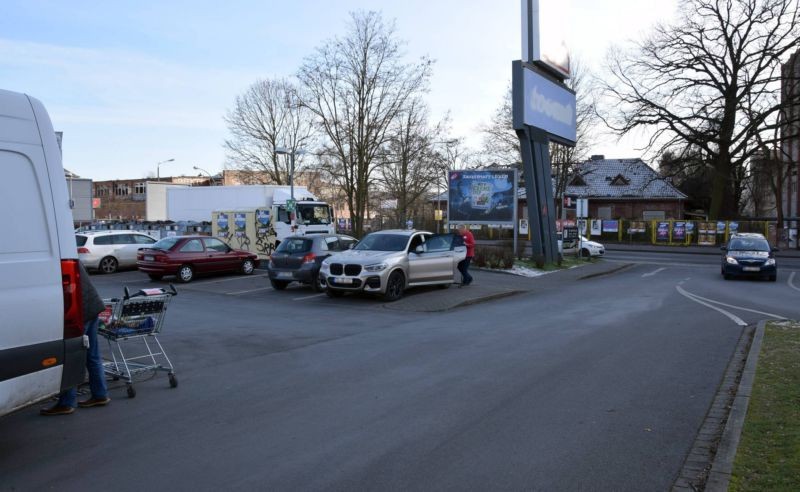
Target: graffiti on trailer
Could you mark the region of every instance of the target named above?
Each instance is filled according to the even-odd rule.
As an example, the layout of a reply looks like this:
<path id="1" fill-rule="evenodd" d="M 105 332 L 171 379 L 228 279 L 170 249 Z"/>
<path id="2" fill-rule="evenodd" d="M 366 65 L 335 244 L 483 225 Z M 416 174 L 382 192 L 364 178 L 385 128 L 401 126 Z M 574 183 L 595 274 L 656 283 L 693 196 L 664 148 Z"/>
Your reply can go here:
<path id="1" fill-rule="evenodd" d="M 255 213 L 256 223 L 256 253 L 260 255 L 269 256 L 275 250 L 277 236 L 272 225 L 271 220 L 270 211 L 266 209 L 257 209 Z"/>

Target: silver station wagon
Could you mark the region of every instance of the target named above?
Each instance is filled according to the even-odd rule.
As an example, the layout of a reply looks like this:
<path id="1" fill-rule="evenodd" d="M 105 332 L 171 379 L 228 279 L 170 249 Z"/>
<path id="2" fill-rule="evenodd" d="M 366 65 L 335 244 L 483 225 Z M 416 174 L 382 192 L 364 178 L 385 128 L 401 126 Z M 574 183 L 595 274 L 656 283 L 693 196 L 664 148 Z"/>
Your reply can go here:
<path id="1" fill-rule="evenodd" d="M 347 292 L 365 292 L 380 295 L 387 301 L 394 301 L 401 298 L 406 288 L 425 285 L 440 285 L 446 288 L 457 279 L 457 264 L 466 257 L 466 247 L 452 234 L 437 235 L 425 231 L 403 230 L 388 230 L 367 234 L 353 249 L 332 255 L 321 263 L 320 282 L 326 286 L 326 293 L 331 297 L 338 297 Z"/>

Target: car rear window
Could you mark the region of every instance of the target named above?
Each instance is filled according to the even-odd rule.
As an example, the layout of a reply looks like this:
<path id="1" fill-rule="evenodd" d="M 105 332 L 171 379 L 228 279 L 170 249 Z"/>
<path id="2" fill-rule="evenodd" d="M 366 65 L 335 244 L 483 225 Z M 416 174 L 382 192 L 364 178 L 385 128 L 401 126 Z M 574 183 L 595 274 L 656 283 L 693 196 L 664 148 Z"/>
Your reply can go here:
<path id="1" fill-rule="evenodd" d="M 310 251 L 312 246 L 312 239 L 292 238 L 288 238 L 279 245 L 276 251 L 289 254 L 296 253 L 305 253 Z"/>
<path id="2" fill-rule="evenodd" d="M 87 236 L 83 235 L 76 235 L 76 242 L 78 247 L 84 247 L 87 241 Z"/>
<path id="3" fill-rule="evenodd" d="M 179 241 L 179 237 L 168 237 L 160 240 L 155 243 L 150 247 L 153 249 L 157 249 L 165 251 L 169 250 Z"/>

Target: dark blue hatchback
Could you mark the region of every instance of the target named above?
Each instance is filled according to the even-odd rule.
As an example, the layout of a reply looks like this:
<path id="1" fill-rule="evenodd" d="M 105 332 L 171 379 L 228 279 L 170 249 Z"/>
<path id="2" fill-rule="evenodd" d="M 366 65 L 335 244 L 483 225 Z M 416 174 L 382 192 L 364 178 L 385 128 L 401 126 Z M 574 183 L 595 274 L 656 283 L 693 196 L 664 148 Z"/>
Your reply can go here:
<path id="1" fill-rule="evenodd" d="M 752 233 L 742 233 L 732 235 L 727 245 L 720 248 L 724 251 L 721 264 L 721 273 L 726 280 L 739 276 L 765 277 L 774 282 L 777 277 L 777 265 L 773 254 L 778 250 L 771 247 L 763 235 Z"/>

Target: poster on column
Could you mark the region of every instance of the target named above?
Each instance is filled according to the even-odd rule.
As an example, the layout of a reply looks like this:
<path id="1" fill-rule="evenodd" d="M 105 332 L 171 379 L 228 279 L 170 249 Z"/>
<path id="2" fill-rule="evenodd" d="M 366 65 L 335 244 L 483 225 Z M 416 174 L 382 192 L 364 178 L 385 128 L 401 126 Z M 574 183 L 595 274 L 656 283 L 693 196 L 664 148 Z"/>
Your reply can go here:
<path id="1" fill-rule="evenodd" d="M 619 224 L 617 220 L 602 220 L 602 231 L 609 233 L 619 232 Z"/>
<path id="2" fill-rule="evenodd" d="M 665 221 L 657 222 L 656 229 L 656 242 L 669 242 L 669 229 L 670 223 Z"/>
<path id="3" fill-rule="evenodd" d="M 682 222 L 675 222 L 673 225 L 673 231 L 672 238 L 674 242 L 681 242 L 685 241 L 686 237 L 686 223 L 681 221 Z"/>
<path id="4" fill-rule="evenodd" d="M 591 235 L 594 236 L 598 236 L 602 234 L 602 224 L 601 220 L 594 220 L 594 218 L 591 222 Z"/>

